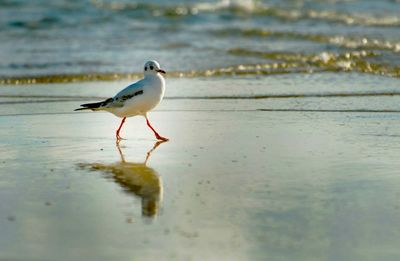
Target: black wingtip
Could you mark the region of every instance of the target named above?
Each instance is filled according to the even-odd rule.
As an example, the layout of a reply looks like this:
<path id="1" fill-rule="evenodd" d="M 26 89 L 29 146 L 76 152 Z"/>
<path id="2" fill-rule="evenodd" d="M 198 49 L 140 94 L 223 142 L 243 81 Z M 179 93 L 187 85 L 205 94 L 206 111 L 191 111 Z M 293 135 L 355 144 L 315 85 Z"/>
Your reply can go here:
<path id="1" fill-rule="evenodd" d="M 113 98 L 109 98 L 105 100 L 106 101 L 91 103 L 83 104 L 79 105 L 84 108 L 78 108 L 73 111 L 88 110 L 93 110 L 98 108 L 102 106 L 104 106 L 113 101 Z"/>
<path id="2" fill-rule="evenodd" d="M 78 108 L 73 111 L 75 111 L 88 110 L 90 108 Z"/>

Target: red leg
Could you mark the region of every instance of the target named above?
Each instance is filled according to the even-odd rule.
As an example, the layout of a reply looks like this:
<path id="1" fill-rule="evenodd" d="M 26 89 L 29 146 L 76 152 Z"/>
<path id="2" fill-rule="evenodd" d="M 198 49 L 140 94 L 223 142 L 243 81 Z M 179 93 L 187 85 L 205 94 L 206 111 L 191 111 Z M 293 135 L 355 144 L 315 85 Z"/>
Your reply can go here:
<path id="1" fill-rule="evenodd" d="M 159 135 L 156 131 L 151 125 L 147 117 L 146 116 L 146 120 L 147 124 L 152 131 L 153 131 L 155 135 L 158 140 L 167 141 L 168 141 L 168 138 L 163 137 Z"/>
<path id="2" fill-rule="evenodd" d="M 122 127 L 126 119 L 126 118 L 125 116 L 122 120 L 120 125 L 116 132 L 116 137 L 117 141 L 115 142 L 119 143 L 122 138 L 121 138 L 119 134 Z"/>

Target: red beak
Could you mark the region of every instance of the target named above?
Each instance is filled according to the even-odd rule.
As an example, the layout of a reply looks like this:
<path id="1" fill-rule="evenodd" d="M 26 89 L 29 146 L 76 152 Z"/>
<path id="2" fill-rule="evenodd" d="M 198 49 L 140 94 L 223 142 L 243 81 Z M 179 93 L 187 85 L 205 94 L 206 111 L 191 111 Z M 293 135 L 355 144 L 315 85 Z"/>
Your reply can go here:
<path id="1" fill-rule="evenodd" d="M 156 71 L 160 73 L 166 74 L 166 72 L 164 70 L 160 69 Z"/>

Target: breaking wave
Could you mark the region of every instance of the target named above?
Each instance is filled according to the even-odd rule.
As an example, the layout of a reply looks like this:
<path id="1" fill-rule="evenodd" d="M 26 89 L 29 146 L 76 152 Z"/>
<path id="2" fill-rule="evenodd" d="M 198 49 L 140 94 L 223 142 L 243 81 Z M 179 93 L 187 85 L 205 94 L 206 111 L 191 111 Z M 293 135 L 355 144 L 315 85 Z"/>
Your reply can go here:
<path id="1" fill-rule="evenodd" d="M 271 6 L 257 1 L 247 0 L 223 0 L 213 3 L 182 4 L 176 5 L 163 5 L 147 3 L 129 3 L 116 1 L 92 0 L 92 4 L 96 7 L 118 11 L 144 11 L 153 16 L 157 16 L 174 17 L 196 15 L 203 13 L 215 13 L 239 15 L 266 16 L 282 20 L 290 21 L 311 20 L 323 21 L 333 23 L 341 23 L 349 25 L 384 26 L 400 26 L 400 15 L 392 14 L 384 14 L 384 15 L 349 12 L 342 12 L 330 10 L 321 10 L 299 7 L 300 8 Z"/>

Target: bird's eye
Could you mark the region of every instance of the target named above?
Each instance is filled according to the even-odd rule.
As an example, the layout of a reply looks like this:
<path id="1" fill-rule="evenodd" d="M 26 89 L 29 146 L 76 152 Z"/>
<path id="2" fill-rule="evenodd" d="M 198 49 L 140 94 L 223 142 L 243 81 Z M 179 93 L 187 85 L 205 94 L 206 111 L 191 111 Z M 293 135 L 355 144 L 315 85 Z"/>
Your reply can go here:
<path id="1" fill-rule="evenodd" d="M 155 69 L 154 68 L 151 64 L 150 69 L 151 70 Z"/>
<path id="2" fill-rule="evenodd" d="M 144 70 L 147 71 L 147 67 L 145 67 Z"/>

